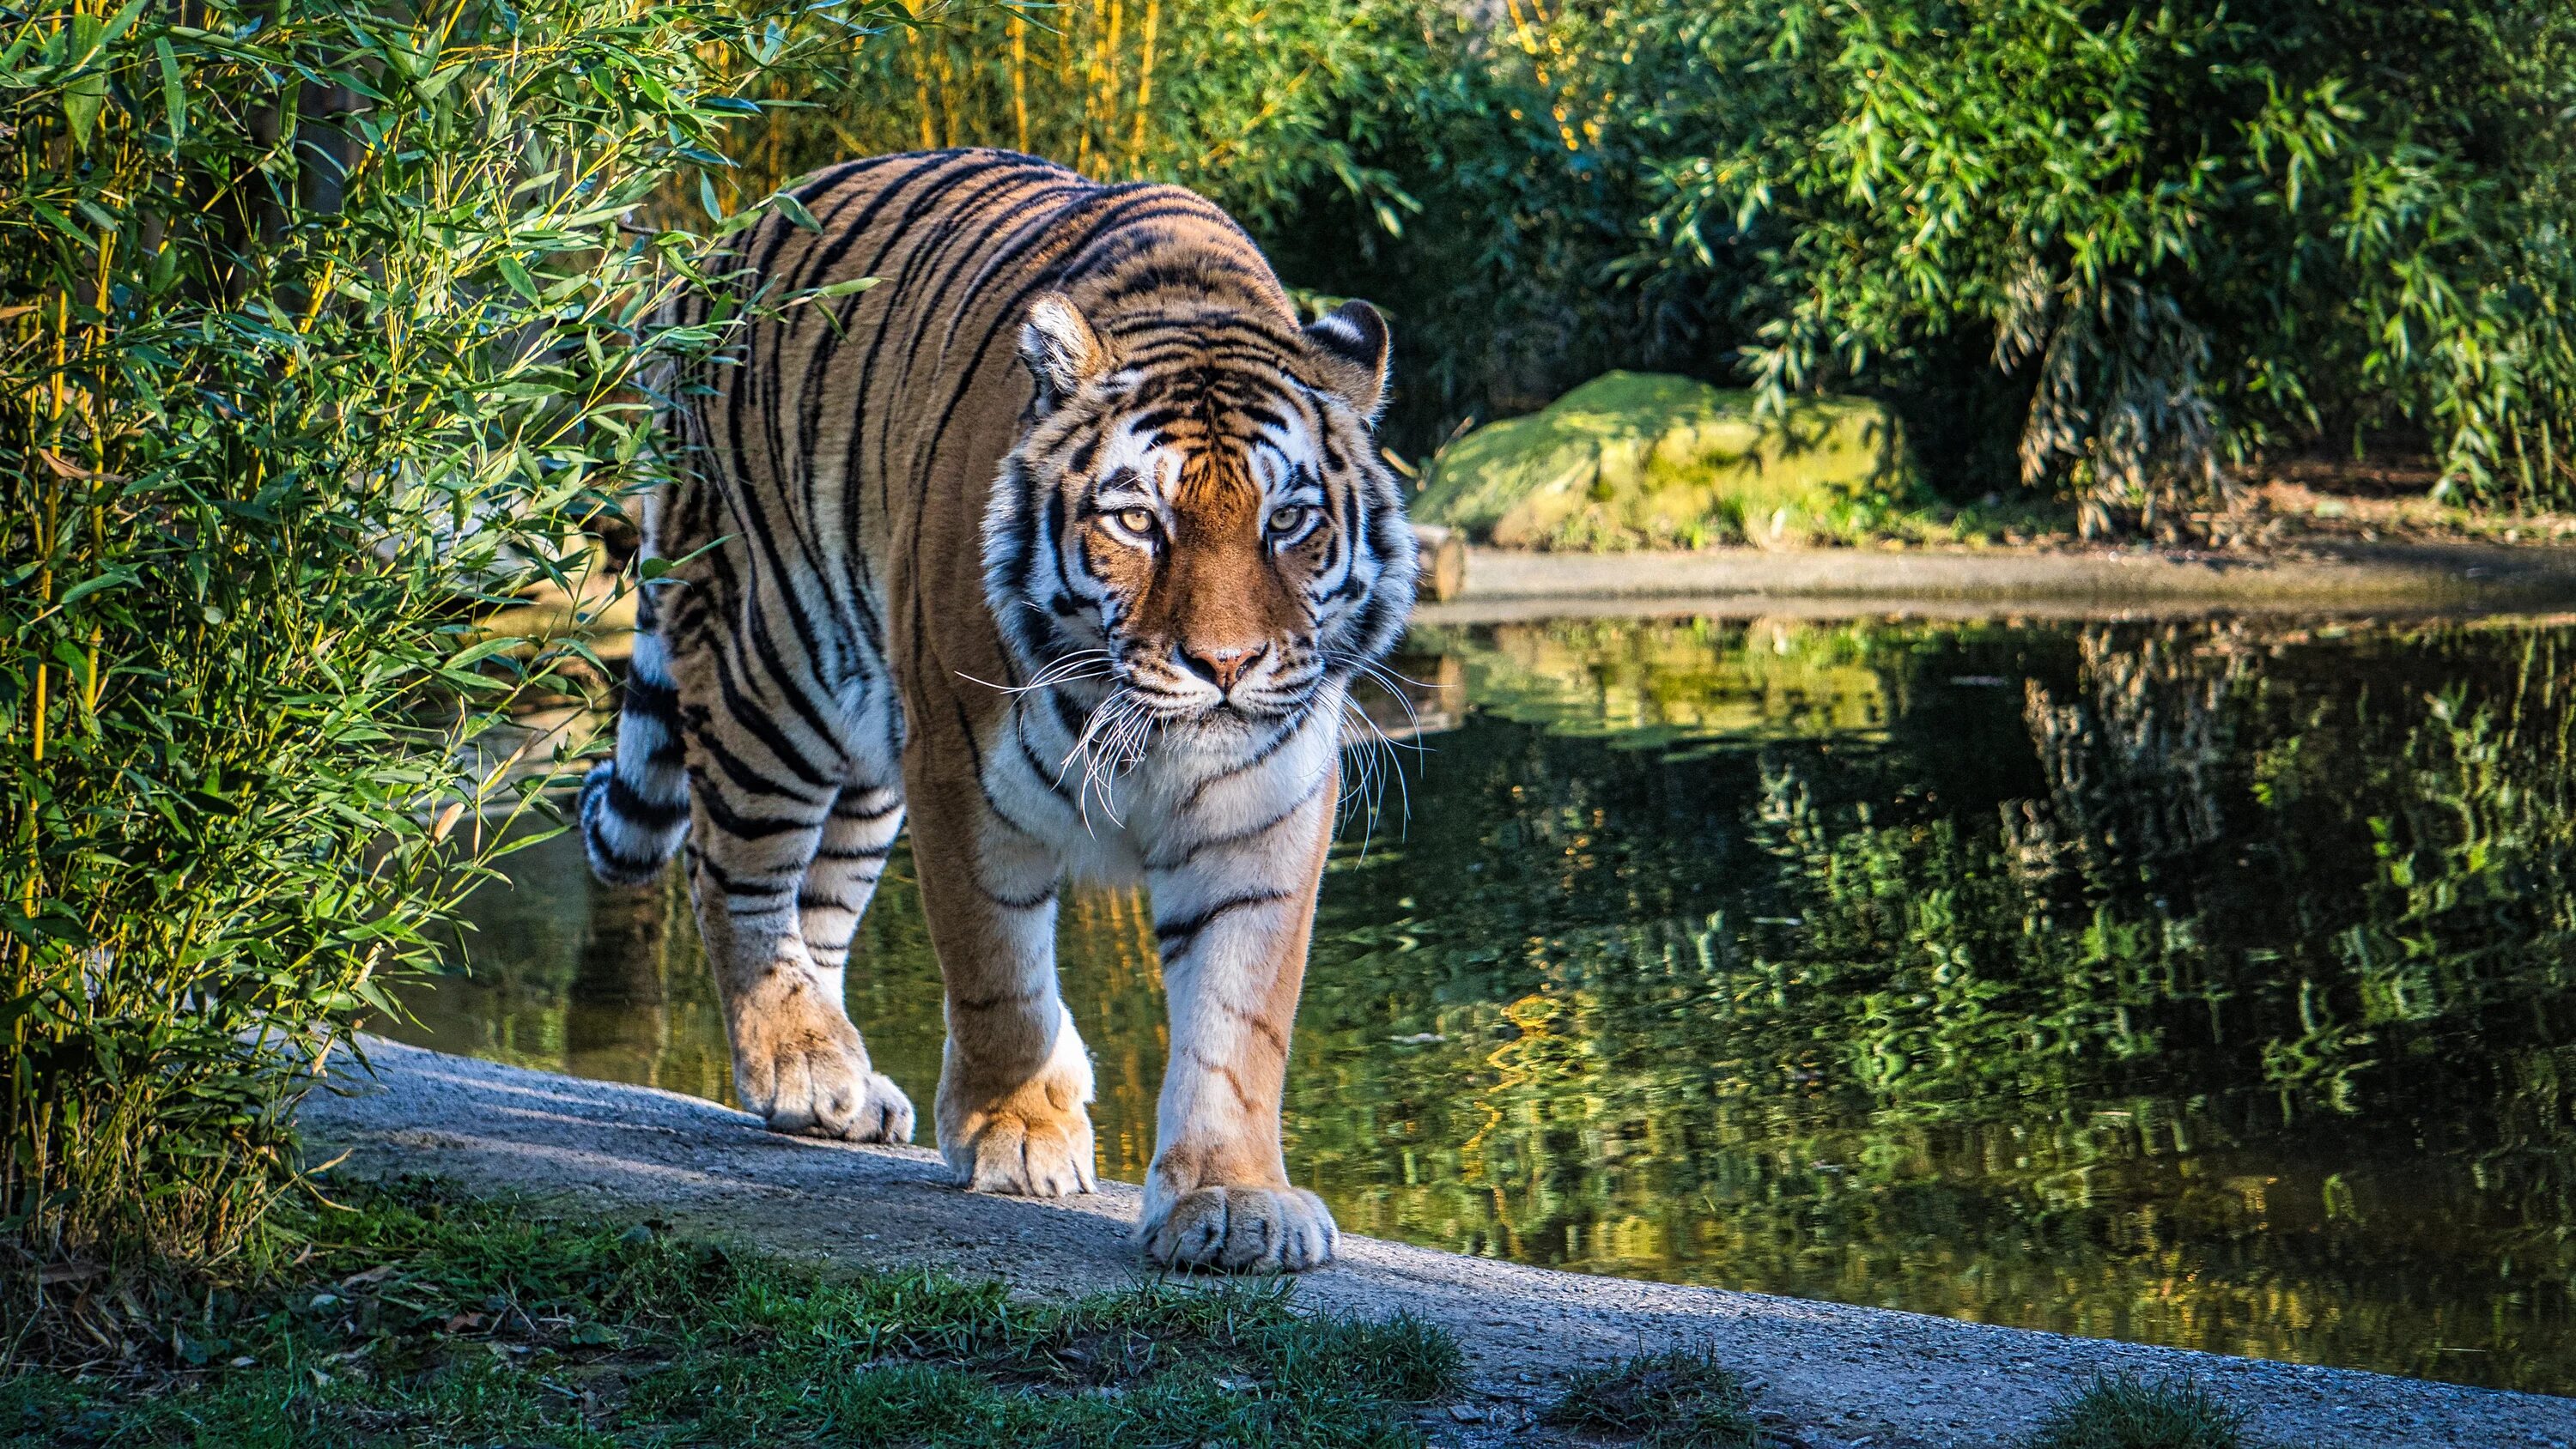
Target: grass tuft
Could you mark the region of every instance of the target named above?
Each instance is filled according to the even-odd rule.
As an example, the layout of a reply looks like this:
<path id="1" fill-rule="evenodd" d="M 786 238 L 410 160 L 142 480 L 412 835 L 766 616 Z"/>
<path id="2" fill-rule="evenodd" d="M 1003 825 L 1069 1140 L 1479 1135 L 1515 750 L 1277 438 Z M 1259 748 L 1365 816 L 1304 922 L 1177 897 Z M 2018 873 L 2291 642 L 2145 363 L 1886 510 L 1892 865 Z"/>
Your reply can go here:
<path id="1" fill-rule="evenodd" d="M 2023 1449 L 2247 1449 L 2239 1416 L 2198 1384 L 2187 1380 L 2142 1380 L 2123 1375 L 2098 1377 L 2089 1387 L 2054 1406 Z"/>
<path id="2" fill-rule="evenodd" d="M 271 1449 L 430 1441 L 592 1449 L 613 1444 L 743 1446 L 788 1442 L 944 1446 L 1240 1443 L 1314 1449 L 1394 1449 L 1423 1443 L 1413 1406 L 1455 1388 L 1461 1355 L 1446 1336 L 1410 1317 L 1371 1322 L 1302 1311 L 1285 1282 L 1186 1287 L 1159 1281 L 1062 1305 L 1014 1300 L 1004 1288 L 925 1271 L 837 1273 L 641 1228 L 548 1220 L 534 1204 L 479 1201 L 418 1184 L 353 1190 L 348 1211 L 299 1209 L 312 1251 L 286 1271 L 166 1296 L 189 1310 L 117 1361 L 25 1365 L 0 1381 L 0 1445 L 259 1445 Z"/>
<path id="3" fill-rule="evenodd" d="M 1656 1353 L 1576 1375 L 1563 1397 L 1543 1414 L 1542 1421 L 1553 1426 L 1636 1438 L 1653 1449 L 1758 1449 L 1764 1442 L 1739 1379 L 1716 1361 L 1711 1350 Z"/>

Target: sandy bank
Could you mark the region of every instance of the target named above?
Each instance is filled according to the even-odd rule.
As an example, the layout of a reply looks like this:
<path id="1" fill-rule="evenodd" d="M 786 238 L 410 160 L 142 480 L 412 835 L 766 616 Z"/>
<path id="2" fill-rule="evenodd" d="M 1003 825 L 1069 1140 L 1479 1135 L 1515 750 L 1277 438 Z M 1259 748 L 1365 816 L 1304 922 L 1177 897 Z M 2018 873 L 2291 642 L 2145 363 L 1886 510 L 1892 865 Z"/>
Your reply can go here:
<path id="1" fill-rule="evenodd" d="M 1300 1285 L 1306 1301 L 1374 1314 L 1406 1309 L 1447 1326 L 1468 1350 L 1475 1392 L 1433 1418 L 1436 1442 L 1487 1445 L 1551 1442 L 1528 1423 L 1567 1368 L 1643 1349 L 1707 1341 L 1756 1388 L 1756 1401 L 1807 1449 L 1991 1449 L 2026 1429 L 2049 1401 L 2103 1371 L 2195 1376 L 2243 1409 L 2261 1439 L 2321 1449 L 2576 1448 L 2576 1400 L 2492 1392 L 2391 1377 L 2086 1340 L 1873 1309 L 1553 1272 L 1368 1239 L 1346 1238 L 1343 1261 Z M 933 1153 L 781 1138 L 721 1105 L 659 1091 L 532 1072 L 369 1039 L 374 1077 L 344 1067 L 344 1096 L 316 1096 L 303 1117 L 324 1158 L 346 1150 L 342 1174 L 436 1173 L 477 1189 L 559 1195 L 567 1212 L 652 1219 L 852 1264 L 938 1263 L 1042 1293 L 1076 1292 L 1131 1281 L 1142 1262 L 1125 1243 L 1139 1195 L 1126 1185 L 1058 1203 L 972 1195 L 947 1187 Z"/>
<path id="2" fill-rule="evenodd" d="M 2078 606 L 2097 611 L 2141 608 L 2368 609 L 2535 609 L 2576 602 L 2576 548 L 2466 544 L 2335 544 L 2314 544 L 2294 556 L 2111 549 L 2082 551 L 1801 549 L 1581 554 L 1470 548 L 1462 597 L 1424 611 L 1429 621 L 1448 608 L 1491 613 L 1495 605 L 1580 600 L 1839 598 Z"/>

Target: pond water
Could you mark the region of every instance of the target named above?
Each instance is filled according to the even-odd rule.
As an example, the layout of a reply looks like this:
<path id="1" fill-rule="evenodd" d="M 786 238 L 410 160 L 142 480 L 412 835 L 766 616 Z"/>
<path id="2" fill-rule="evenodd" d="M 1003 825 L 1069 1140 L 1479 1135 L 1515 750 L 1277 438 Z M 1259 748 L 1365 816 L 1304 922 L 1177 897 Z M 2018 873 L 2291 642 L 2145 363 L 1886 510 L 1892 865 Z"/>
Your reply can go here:
<path id="1" fill-rule="evenodd" d="M 1835 1299 L 2007 1324 L 2562 1393 L 2576 1390 L 2576 776 L 2570 736 L 2576 628 L 2550 623 L 1973 623 L 1657 619 L 1417 629 L 1406 670 L 1457 686 L 1367 827 L 1356 807 L 1328 877 L 1288 1090 L 1289 1163 L 1353 1231 L 1568 1269 Z M 562 837 L 511 858 L 518 885 L 477 899 L 470 974 L 415 989 L 412 1041 L 723 1099 L 730 1090 L 719 1013 L 678 886 L 640 895 L 596 889 Z M 1061 942 L 1066 994 L 1098 1059 L 1100 1171 L 1134 1181 L 1146 1164 L 1165 1035 L 1150 916 L 1125 892 L 1071 897 Z M 853 951 L 849 1005 L 884 1069 L 925 1105 L 937 1075 L 940 994 L 908 870 L 897 863 Z"/>

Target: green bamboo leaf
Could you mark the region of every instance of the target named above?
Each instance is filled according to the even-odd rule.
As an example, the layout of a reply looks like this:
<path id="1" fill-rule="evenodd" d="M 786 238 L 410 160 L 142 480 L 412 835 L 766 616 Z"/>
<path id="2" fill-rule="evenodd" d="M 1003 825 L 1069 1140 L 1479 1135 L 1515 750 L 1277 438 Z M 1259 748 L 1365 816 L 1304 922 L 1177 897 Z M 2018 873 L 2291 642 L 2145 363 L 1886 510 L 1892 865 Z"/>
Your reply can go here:
<path id="1" fill-rule="evenodd" d="M 810 232 L 819 233 L 822 229 L 821 225 L 808 208 L 792 194 L 781 192 L 772 197 L 773 204 L 797 226 Z"/>
<path id="2" fill-rule="evenodd" d="M 517 258 L 507 253 L 496 255 L 494 265 L 510 288 L 531 302 L 538 300 L 538 289 L 533 279 Z"/>
<path id="3" fill-rule="evenodd" d="M 139 581 L 140 575 L 135 568 L 125 565 L 117 565 L 78 583 L 65 590 L 59 601 L 64 608 L 94 593 L 127 586 Z"/>
<path id="4" fill-rule="evenodd" d="M 67 125 L 77 149 L 85 153 L 93 130 L 107 99 L 107 77 L 103 70 L 92 69 L 76 75 L 64 85 L 62 102 Z"/>
<path id="5" fill-rule="evenodd" d="M 462 671 L 495 655 L 520 646 L 527 641 L 515 636 L 496 636 L 469 646 L 446 659 L 440 667 L 445 671 L 454 672 Z"/>
<path id="6" fill-rule="evenodd" d="M 163 98 L 171 139 L 174 145 L 185 136 L 187 111 L 183 81 L 174 50 L 166 37 L 156 37 L 154 44 L 162 84 Z"/>
<path id="7" fill-rule="evenodd" d="M 128 4 L 115 15 L 105 26 L 96 43 L 102 47 L 112 44 L 134 23 L 150 0 L 129 0 Z"/>

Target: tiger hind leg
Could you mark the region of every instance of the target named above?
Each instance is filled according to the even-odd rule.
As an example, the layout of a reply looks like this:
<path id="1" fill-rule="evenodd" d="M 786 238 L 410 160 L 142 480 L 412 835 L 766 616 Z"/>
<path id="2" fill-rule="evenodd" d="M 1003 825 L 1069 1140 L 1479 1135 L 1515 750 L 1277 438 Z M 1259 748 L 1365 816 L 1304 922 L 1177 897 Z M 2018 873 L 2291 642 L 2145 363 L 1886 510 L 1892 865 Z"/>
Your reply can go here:
<path id="1" fill-rule="evenodd" d="M 909 1142 L 915 1115 L 906 1096 L 873 1066 L 861 1034 L 846 1013 L 843 994 L 846 951 L 902 819 L 899 794 L 881 787 L 829 784 L 845 760 L 835 745 L 796 737 L 790 710 L 764 717 L 759 728 L 729 728 L 719 706 L 691 711 L 692 816 L 687 849 L 696 914 L 722 997 L 739 1100 L 774 1131 L 864 1141 Z"/>

